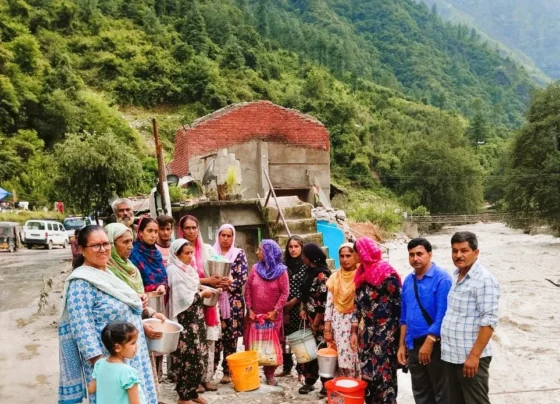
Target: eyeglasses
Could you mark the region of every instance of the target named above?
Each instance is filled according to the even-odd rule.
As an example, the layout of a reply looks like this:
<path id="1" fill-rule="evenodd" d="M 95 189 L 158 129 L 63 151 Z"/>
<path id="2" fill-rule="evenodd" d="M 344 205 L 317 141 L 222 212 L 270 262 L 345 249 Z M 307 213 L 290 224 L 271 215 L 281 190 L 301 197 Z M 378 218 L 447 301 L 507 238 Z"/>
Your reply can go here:
<path id="1" fill-rule="evenodd" d="M 87 248 L 91 248 L 93 252 L 100 252 L 102 247 L 105 251 L 107 251 L 111 249 L 111 244 L 107 242 L 108 243 L 103 243 L 86 246 Z"/>

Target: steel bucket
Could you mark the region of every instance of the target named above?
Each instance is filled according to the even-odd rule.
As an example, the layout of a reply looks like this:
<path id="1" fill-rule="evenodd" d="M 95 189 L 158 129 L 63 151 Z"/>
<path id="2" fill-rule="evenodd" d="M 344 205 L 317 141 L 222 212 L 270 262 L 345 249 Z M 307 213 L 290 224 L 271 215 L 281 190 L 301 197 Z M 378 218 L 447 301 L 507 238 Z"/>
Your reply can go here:
<path id="1" fill-rule="evenodd" d="M 163 323 L 158 319 L 147 319 L 143 320 L 143 324 L 149 324 L 155 331 L 162 332 L 163 335 L 161 339 L 150 339 L 146 337 L 148 349 L 150 351 L 164 354 L 168 354 L 175 351 L 177 348 L 180 334 L 183 330 L 183 326 L 173 321 L 167 320 Z"/>
<path id="2" fill-rule="evenodd" d="M 319 376 L 325 378 L 334 378 L 336 372 L 338 360 L 338 356 L 335 350 L 331 349 L 319 349 L 317 352 L 317 358 L 319 370 Z"/>
<path id="3" fill-rule="evenodd" d="M 165 294 L 158 294 L 155 292 L 149 292 L 145 294 L 148 296 L 148 306 L 154 310 L 159 313 L 164 313 L 164 298 Z"/>
<path id="4" fill-rule="evenodd" d="M 208 286 L 200 285 L 201 290 L 209 290 L 215 293 L 210 297 L 204 298 L 203 301 L 203 305 L 206 306 L 213 307 L 217 305 L 220 292 L 217 290 Z"/>
<path id="5" fill-rule="evenodd" d="M 227 278 L 230 276 L 231 270 L 231 263 L 227 262 L 214 261 L 210 260 L 208 262 L 210 276 L 212 276 L 216 275 L 222 277 Z"/>

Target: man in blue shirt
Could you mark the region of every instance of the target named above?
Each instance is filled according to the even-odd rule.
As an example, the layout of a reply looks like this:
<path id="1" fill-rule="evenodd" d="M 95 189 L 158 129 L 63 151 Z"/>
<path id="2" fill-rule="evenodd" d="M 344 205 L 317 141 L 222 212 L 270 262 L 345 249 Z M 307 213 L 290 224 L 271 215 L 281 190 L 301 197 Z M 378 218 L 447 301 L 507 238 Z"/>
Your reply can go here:
<path id="1" fill-rule="evenodd" d="M 451 276 L 442 268 L 432 262 L 432 247 L 429 241 L 423 238 L 415 238 L 408 243 L 409 263 L 415 270 L 405 278 L 402 290 L 401 331 L 397 359 L 403 365 L 408 364 L 411 375 L 413 393 L 416 404 L 449 404 L 447 378 L 441 356 L 440 332 L 442 323 L 447 307 L 447 297 L 452 284 Z M 408 359 L 405 357 L 408 350 Z"/>

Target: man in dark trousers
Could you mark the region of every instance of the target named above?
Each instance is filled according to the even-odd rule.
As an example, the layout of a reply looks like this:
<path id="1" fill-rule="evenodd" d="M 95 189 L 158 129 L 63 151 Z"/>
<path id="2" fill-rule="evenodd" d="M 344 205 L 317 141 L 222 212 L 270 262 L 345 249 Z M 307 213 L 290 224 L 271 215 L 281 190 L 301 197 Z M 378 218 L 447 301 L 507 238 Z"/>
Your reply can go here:
<path id="1" fill-rule="evenodd" d="M 403 365 L 408 364 L 411 376 L 413 393 L 416 404 L 450 404 L 446 374 L 441 356 L 440 330 L 447 307 L 447 297 L 452 284 L 452 279 L 445 269 L 432 262 L 432 247 L 429 241 L 424 238 L 415 238 L 408 243 L 409 262 L 415 271 L 406 277 L 403 284 L 402 293 L 401 329 L 398 354 L 398 361 Z M 408 360 L 406 356 L 408 351 Z"/>
<path id="2" fill-rule="evenodd" d="M 491 337 L 498 323 L 498 315 L 500 291 L 499 285 L 495 278 L 482 264 L 478 259 L 479 252 L 477 237 L 473 232 L 456 232 L 451 238 L 452 258 L 456 268 L 453 274 L 453 284 L 449 293 L 447 311 L 441 327 L 442 343 L 442 357 L 448 377 L 449 397 L 453 404 L 490 404 L 489 395 L 489 368 L 492 356 Z"/>

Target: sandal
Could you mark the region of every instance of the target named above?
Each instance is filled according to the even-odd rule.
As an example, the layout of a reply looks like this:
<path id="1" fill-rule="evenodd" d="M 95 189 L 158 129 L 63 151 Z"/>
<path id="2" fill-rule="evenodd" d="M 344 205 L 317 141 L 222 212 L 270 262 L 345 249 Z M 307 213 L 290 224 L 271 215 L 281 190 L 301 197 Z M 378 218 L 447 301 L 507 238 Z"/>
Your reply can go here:
<path id="1" fill-rule="evenodd" d="M 266 380 L 266 384 L 270 386 L 278 386 L 278 382 L 273 378 Z"/>
<path id="2" fill-rule="evenodd" d="M 224 375 L 221 380 L 220 383 L 221 384 L 228 384 L 232 382 L 232 380 L 230 376 L 226 375 Z"/>
<path id="3" fill-rule="evenodd" d="M 307 394 L 315 390 L 315 387 L 312 385 L 305 384 L 305 385 L 301 387 L 298 391 L 301 394 Z"/>
<path id="4" fill-rule="evenodd" d="M 200 394 L 205 392 L 207 390 L 201 385 L 199 385 L 197 389 L 197 393 L 199 393 Z"/>

